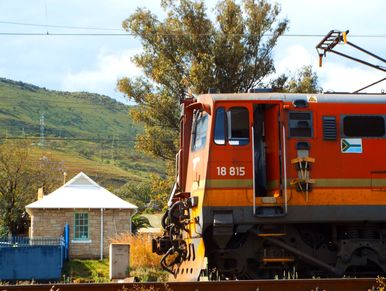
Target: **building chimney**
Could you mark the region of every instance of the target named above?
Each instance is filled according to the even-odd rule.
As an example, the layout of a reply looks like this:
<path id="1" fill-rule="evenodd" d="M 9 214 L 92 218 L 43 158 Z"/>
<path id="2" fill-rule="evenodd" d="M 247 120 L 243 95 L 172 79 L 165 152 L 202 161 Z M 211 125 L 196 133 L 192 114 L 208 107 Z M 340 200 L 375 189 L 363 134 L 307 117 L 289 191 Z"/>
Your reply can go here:
<path id="1" fill-rule="evenodd" d="M 38 189 L 38 200 L 44 199 L 43 198 L 44 196 L 43 187 L 39 188 Z"/>
<path id="2" fill-rule="evenodd" d="M 66 183 L 67 173 L 68 172 L 63 172 L 63 185 Z"/>

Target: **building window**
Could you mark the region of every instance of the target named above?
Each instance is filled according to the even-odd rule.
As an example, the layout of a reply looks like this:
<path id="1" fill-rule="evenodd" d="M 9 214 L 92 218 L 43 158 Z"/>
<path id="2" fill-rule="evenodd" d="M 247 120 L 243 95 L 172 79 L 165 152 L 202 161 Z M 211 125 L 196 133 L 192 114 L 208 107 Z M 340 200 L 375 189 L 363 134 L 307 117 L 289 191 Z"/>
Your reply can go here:
<path id="1" fill-rule="evenodd" d="M 343 132 L 346 137 L 385 137 L 385 121 L 383 116 L 375 115 L 371 116 L 371 115 L 352 115 L 348 116 L 344 116 L 343 121 Z"/>
<path id="2" fill-rule="evenodd" d="M 87 240 L 89 239 L 88 214 L 87 212 L 79 212 L 74 214 L 74 239 L 77 240 Z"/>
<path id="3" fill-rule="evenodd" d="M 193 124 L 192 137 L 192 151 L 196 151 L 204 147 L 206 142 L 207 132 L 208 119 L 208 115 L 205 113 L 197 111 Z"/>

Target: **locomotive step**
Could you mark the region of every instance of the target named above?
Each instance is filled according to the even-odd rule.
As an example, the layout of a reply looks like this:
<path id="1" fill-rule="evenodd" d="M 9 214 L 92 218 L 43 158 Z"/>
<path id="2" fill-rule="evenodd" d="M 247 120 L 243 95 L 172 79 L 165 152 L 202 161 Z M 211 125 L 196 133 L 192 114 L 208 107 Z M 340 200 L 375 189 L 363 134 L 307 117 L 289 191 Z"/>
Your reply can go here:
<path id="1" fill-rule="evenodd" d="M 282 263 L 293 262 L 294 260 L 294 258 L 290 257 L 267 257 L 262 259 L 262 262 L 266 264 L 267 263 Z"/>
<path id="2" fill-rule="evenodd" d="M 284 236 L 287 234 L 285 233 L 258 233 L 257 236 L 262 237 L 277 237 Z"/>
<path id="3" fill-rule="evenodd" d="M 277 206 L 259 206 L 255 208 L 255 216 L 260 217 L 281 217 L 285 215 L 283 207 L 281 206 L 275 205 Z"/>

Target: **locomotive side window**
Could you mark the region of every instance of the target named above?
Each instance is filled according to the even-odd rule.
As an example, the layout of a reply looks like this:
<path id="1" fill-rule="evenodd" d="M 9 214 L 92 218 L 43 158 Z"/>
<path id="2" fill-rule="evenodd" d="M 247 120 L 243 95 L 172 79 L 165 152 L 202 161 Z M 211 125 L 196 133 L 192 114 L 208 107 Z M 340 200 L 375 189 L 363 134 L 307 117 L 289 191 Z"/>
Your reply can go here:
<path id="1" fill-rule="evenodd" d="M 245 145 L 249 143 L 249 113 L 247 109 L 243 107 L 233 107 L 228 110 L 227 114 L 228 122 L 228 139 L 230 145 Z"/>
<path id="2" fill-rule="evenodd" d="M 351 115 L 349 116 L 344 116 L 343 121 L 343 132 L 346 137 L 385 137 L 385 120 L 383 116 L 375 115 Z"/>
<path id="3" fill-rule="evenodd" d="M 214 134 L 214 143 L 220 145 L 225 145 L 227 140 L 229 145 L 245 145 L 249 143 L 249 112 L 247 108 L 241 107 L 232 107 L 227 110 L 224 109 L 224 107 L 219 107 L 216 111 L 215 123 Z"/>
<path id="4" fill-rule="evenodd" d="M 207 132 L 208 116 L 202 112 L 197 112 L 199 113 L 195 114 L 195 119 L 193 124 L 192 137 L 192 151 L 196 151 L 204 147 L 206 142 Z"/>
<path id="5" fill-rule="evenodd" d="M 217 109 L 216 114 L 215 124 L 214 137 L 214 141 L 216 144 L 223 145 L 225 144 L 225 122 L 226 118 L 225 113 L 225 109 L 222 107 L 221 107 Z"/>
<path id="6" fill-rule="evenodd" d="M 307 112 L 301 111 L 302 112 L 297 112 L 291 111 L 293 112 L 289 112 L 289 133 L 290 137 L 312 137 L 312 114 L 311 112 Z"/>

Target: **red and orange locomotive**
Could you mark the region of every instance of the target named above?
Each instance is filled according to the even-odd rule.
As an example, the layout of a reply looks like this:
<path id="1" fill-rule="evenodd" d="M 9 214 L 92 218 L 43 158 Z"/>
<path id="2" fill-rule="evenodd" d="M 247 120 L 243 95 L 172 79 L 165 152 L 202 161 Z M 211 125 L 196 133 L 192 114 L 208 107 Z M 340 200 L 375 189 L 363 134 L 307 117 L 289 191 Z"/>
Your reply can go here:
<path id="1" fill-rule="evenodd" d="M 302 278 L 316 276 L 337 277 L 354 275 L 359 276 L 386 274 L 386 95 L 352 94 L 292 94 L 265 92 L 256 92 L 236 94 L 207 94 L 182 101 L 181 130 L 181 148 L 177 156 L 177 178 L 169 203 L 169 208 L 163 219 L 164 235 L 153 241 L 153 250 L 162 256 L 161 265 L 172 273 L 175 280 L 197 280 L 203 269 L 207 269 L 211 278 L 249 279 L 270 278 L 283 275 Z"/>

